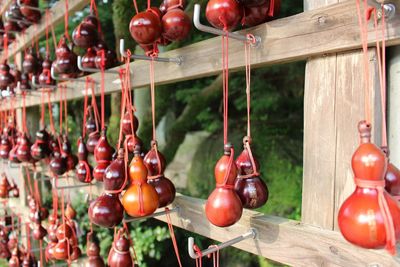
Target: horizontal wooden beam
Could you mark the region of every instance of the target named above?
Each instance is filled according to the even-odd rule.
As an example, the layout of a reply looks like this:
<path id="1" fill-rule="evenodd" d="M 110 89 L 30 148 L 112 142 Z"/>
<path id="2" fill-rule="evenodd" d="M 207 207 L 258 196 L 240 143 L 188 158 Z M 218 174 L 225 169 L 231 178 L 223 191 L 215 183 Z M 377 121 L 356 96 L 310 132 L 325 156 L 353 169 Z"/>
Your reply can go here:
<path id="1" fill-rule="evenodd" d="M 11 4 L 14 1 L 12 0 L 2 0 L 0 6 L 0 16 L 2 16 Z"/>
<path id="2" fill-rule="evenodd" d="M 317 55 L 321 55 L 343 51 L 359 49 L 361 45 L 359 29 L 357 21 L 355 1 L 350 0 L 342 3 L 336 4 L 269 22 L 248 31 L 263 38 L 260 47 L 253 49 L 251 61 L 254 67 L 260 67 L 275 64 L 301 60 Z M 221 37 L 216 37 L 161 54 L 162 57 L 183 57 L 183 64 L 179 65 L 172 63 L 155 63 L 155 83 L 160 84 L 171 83 L 214 75 L 221 72 Z M 133 73 L 132 88 L 140 88 L 149 85 L 149 61 L 136 61 L 130 64 Z M 230 55 L 230 70 L 236 70 L 243 69 L 245 65 L 243 42 L 231 40 L 229 49 Z M 386 39 L 388 45 L 395 45 L 400 44 L 400 16 L 396 16 L 387 23 Z M 120 82 L 117 74 L 105 74 L 105 89 L 106 93 L 120 92 Z M 67 93 L 67 100 L 82 98 L 84 85 L 82 82 L 68 82 L 70 88 Z M 26 102 L 27 106 L 40 105 L 40 97 L 34 96 L 28 96 Z M 370 45 L 374 45 L 375 32 L 370 24 L 368 41 Z M 57 90 L 51 97 L 51 101 L 59 101 L 60 94 Z M 101 79 L 99 72 L 90 76 L 99 83 Z M 2 104 L 0 110 L 9 109 L 10 105 Z M 21 107 L 22 101 L 18 101 L 15 107 Z"/>
<path id="3" fill-rule="evenodd" d="M 31 26 L 26 30 L 24 35 L 18 34 L 16 40 L 9 46 L 8 57 L 12 58 L 15 54 L 24 49 L 32 44 L 32 40 L 39 38 L 45 34 L 46 30 L 46 22 L 45 17 L 43 14 L 41 19 L 38 23 Z M 66 9 L 65 8 L 65 1 L 58 1 L 50 8 L 52 20 L 49 22 L 55 26 L 63 22 Z M 90 0 L 68 0 L 68 11 L 70 14 L 82 9 L 89 4 Z"/>
<path id="4" fill-rule="evenodd" d="M 212 225 L 207 219 L 204 212 L 205 201 L 200 199 L 179 195 L 178 194 L 173 204 L 180 207 L 179 213 L 171 213 L 172 224 L 183 229 L 196 233 L 221 242 L 227 241 L 247 232 L 251 228 L 256 229 L 257 233 L 256 239 L 248 239 L 234 245 L 236 247 L 242 250 L 265 257 L 266 258 L 292 266 L 302 266 L 306 267 L 317 266 L 343 266 L 348 267 L 371 266 L 384 267 L 399 266 L 400 259 L 389 255 L 386 251 L 380 250 L 372 250 L 362 249 L 354 246 L 344 240 L 340 233 L 323 229 L 291 220 L 262 214 L 254 211 L 245 210 L 240 221 L 231 227 L 225 228 L 220 228 Z M 161 216 L 156 219 L 166 222 L 166 216 Z"/>

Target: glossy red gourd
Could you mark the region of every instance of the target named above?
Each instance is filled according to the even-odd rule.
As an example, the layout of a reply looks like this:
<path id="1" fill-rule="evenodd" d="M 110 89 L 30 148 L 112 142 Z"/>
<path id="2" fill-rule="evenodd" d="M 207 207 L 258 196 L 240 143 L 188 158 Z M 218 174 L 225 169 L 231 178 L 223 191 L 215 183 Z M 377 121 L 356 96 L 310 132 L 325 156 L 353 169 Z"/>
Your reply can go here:
<path id="1" fill-rule="evenodd" d="M 156 190 L 159 196 L 159 207 L 164 207 L 173 202 L 176 192 L 175 186 L 173 184 L 169 179 L 164 176 L 164 173 L 166 164 L 164 156 L 156 149 L 153 147 L 146 155 L 144 158 L 144 163 L 148 171 L 148 184 L 152 185 Z"/>
<path id="2" fill-rule="evenodd" d="M 85 144 L 82 137 L 80 137 L 78 141 L 78 159 L 79 159 L 78 163 L 76 167 L 76 175 L 79 181 L 85 183 L 90 183 L 93 179 L 92 175 L 93 167 L 89 164 L 88 159 L 88 152 Z"/>
<path id="3" fill-rule="evenodd" d="M 18 250 L 16 247 L 12 252 L 12 255 L 10 259 L 9 260 L 9 267 L 20 267 L 20 262 Z"/>
<path id="4" fill-rule="evenodd" d="M 7 198 L 8 196 L 10 185 L 6 175 L 4 174 L 6 173 L 2 173 L 1 175 L 0 184 L 0 198 Z"/>
<path id="5" fill-rule="evenodd" d="M 81 63 L 84 68 L 96 68 L 96 55 L 97 57 L 96 51 L 92 48 L 88 48 L 85 54 L 82 58 L 82 62 Z"/>
<path id="6" fill-rule="evenodd" d="M 360 134 L 360 145 L 354 153 L 352 159 L 352 167 L 354 174 L 356 185 L 356 189 L 344 202 L 340 208 L 338 215 L 338 225 L 343 236 L 350 242 L 360 247 L 376 249 L 386 247 L 391 253 L 395 249 L 388 243 L 389 237 L 385 229 L 385 217 L 387 218 L 379 203 L 380 198 L 386 202 L 393 221 L 387 221 L 389 225 L 392 223 L 394 228 L 394 233 L 396 241 L 400 236 L 400 209 L 396 201 L 383 189 L 384 185 L 384 177 L 387 166 L 387 159 L 384 153 L 375 145 L 370 142 L 371 136 L 371 126 L 364 121 L 361 121 L 358 126 Z M 378 187 L 365 184 L 370 182 L 377 183 L 382 183 L 382 193 L 379 193 Z"/>
<path id="7" fill-rule="evenodd" d="M 113 243 L 108 256 L 108 266 L 111 267 L 128 267 L 133 266 L 133 260 L 129 251 L 129 245 L 130 247 L 129 241 L 127 238 L 122 235 L 120 235 Z"/>
<path id="8" fill-rule="evenodd" d="M 241 218 L 242 212 L 242 203 L 239 197 L 233 189 L 233 187 L 237 174 L 237 170 L 232 158 L 231 149 L 231 144 L 226 144 L 224 151 L 224 155 L 220 158 L 215 167 L 214 173 L 217 187 L 210 195 L 207 200 L 205 207 L 206 216 L 211 223 L 217 226 L 222 227 L 230 226 L 237 222 Z"/>
<path id="9" fill-rule="evenodd" d="M 248 149 L 245 147 L 241 154 L 239 156 L 236 161 L 236 166 L 238 170 L 238 176 L 235 182 L 235 190 L 237 194 L 241 200 L 244 208 L 254 209 L 263 206 L 267 202 L 269 194 L 267 186 L 258 173 L 259 165 L 258 161 L 254 157 L 255 167 L 253 167 Z"/>
<path id="10" fill-rule="evenodd" d="M 100 129 L 100 127 L 96 121 L 94 112 L 92 106 L 88 106 L 87 110 L 86 111 L 88 115 L 88 117 L 85 124 L 86 131 L 88 134 L 95 133 L 97 132 L 98 134 L 98 129 Z M 92 151 L 91 153 L 93 153 Z"/>
<path id="11" fill-rule="evenodd" d="M 95 67 L 99 69 L 102 69 L 104 66 L 104 69 L 107 69 L 115 66 L 117 61 L 116 60 L 116 55 L 114 51 L 107 48 L 105 44 L 98 46 L 96 53 L 95 62 Z"/>
<path id="12" fill-rule="evenodd" d="M 131 35 L 136 42 L 140 44 L 153 44 L 161 35 L 162 31 L 161 16 L 157 13 L 150 9 L 139 13 L 134 16 L 130 22 L 129 28 Z"/>
<path id="13" fill-rule="evenodd" d="M 128 111 L 126 111 L 123 117 L 122 122 L 122 131 L 124 135 L 131 135 L 137 131 L 139 126 L 139 122 L 136 116 Z M 133 121 L 133 133 L 132 130 L 132 119 Z"/>
<path id="14" fill-rule="evenodd" d="M 116 159 L 110 163 L 110 164 L 105 171 L 104 175 L 103 180 L 104 189 L 110 191 L 120 191 L 124 189 L 125 188 L 123 188 L 126 182 L 125 171 L 124 151 L 125 150 L 121 149 L 118 151 L 118 155 Z"/>
<path id="15" fill-rule="evenodd" d="M 104 267 L 105 265 L 103 260 L 100 255 L 100 249 L 96 242 L 90 242 L 87 246 L 87 252 L 88 260 L 86 264 L 86 267 Z"/>
<path id="16" fill-rule="evenodd" d="M 50 156 L 51 151 L 49 147 L 49 142 L 50 136 L 48 132 L 44 128 L 36 132 L 36 138 L 35 142 L 31 147 L 31 155 L 33 159 L 40 160 L 45 158 L 49 156 Z"/>
<path id="17" fill-rule="evenodd" d="M 178 8 L 170 9 L 166 12 L 166 14 L 162 17 L 163 37 L 171 41 L 179 41 L 185 39 L 189 35 L 191 28 L 191 20 L 187 14 L 182 10 Z"/>
<path id="18" fill-rule="evenodd" d="M 8 137 L 7 135 L 2 135 L 0 145 L 0 158 L 4 159 L 8 159 L 9 153 L 12 147 Z"/>
<path id="19" fill-rule="evenodd" d="M 52 257 L 57 260 L 64 260 L 68 259 L 68 257 L 72 252 L 72 247 L 70 244 L 68 239 L 61 239 L 63 240 L 59 240 L 55 246 L 54 246 L 52 254 Z"/>
<path id="20" fill-rule="evenodd" d="M 67 39 L 63 36 L 60 40 L 58 46 L 56 50 L 56 59 L 53 63 L 52 65 L 54 69 L 57 74 L 65 74 L 69 75 L 70 74 L 74 75 L 78 72 L 77 63 L 77 58 L 76 54 L 71 51 L 68 46 L 66 40 Z"/>
<path id="21" fill-rule="evenodd" d="M 67 169 L 67 171 L 74 170 L 78 162 L 78 158 L 76 155 L 72 154 L 71 147 L 71 145 L 67 136 L 65 134 L 63 138 L 62 149 L 62 156 L 64 159 L 66 163 Z"/>
<path id="22" fill-rule="evenodd" d="M 164 0 L 162 3 L 162 5 L 160 7 L 161 12 L 164 14 L 170 9 L 178 8 L 183 9 L 186 7 L 186 0 Z"/>
<path id="23" fill-rule="evenodd" d="M 72 38 L 75 45 L 82 48 L 88 48 L 93 46 L 97 44 L 98 38 L 98 22 L 96 17 L 92 14 L 91 14 L 85 18 L 74 30 L 72 34 Z"/>
<path id="24" fill-rule="evenodd" d="M 40 20 L 41 16 L 41 12 L 37 10 L 34 10 L 28 7 L 34 7 L 38 8 L 38 1 L 26 0 L 21 0 L 22 7 L 21 5 L 20 10 L 22 14 L 22 15 L 30 21 L 36 23 Z"/>
<path id="25" fill-rule="evenodd" d="M 40 85 L 54 85 L 55 83 L 51 76 L 51 68 L 52 62 L 49 57 L 50 56 L 46 56 L 46 57 L 42 64 L 42 71 L 39 76 L 38 80 Z"/>
<path id="26" fill-rule="evenodd" d="M 131 216 L 136 217 L 146 216 L 152 214 L 158 208 L 159 204 L 159 199 L 158 194 L 154 187 L 147 183 L 147 169 L 140 155 L 140 148 L 138 145 L 135 149 L 134 156 L 130 164 L 129 169 L 129 175 L 131 184 L 122 197 L 121 201 L 126 213 Z"/>
<path id="27" fill-rule="evenodd" d="M 206 17 L 209 23 L 216 28 L 228 31 L 231 31 L 235 29 L 241 20 L 243 16 L 243 9 L 239 3 L 235 0 L 210 0 L 207 5 L 206 10 Z"/>
<path id="28" fill-rule="evenodd" d="M 35 220 L 36 220 L 33 226 L 33 229 L 32 234 L 34 239 L 37 240 L 43 240 L 43 239 L 47 234 L 47 233 L 46 229 L 42 226 L 39 212 L 38 210 L 35 214 Z"/>
<path id="29" fill-rule="evenodd" d="M 76 261 L 82 254 L 81 250 L 80 250 L 79 246 L 75 245 L 77 246 L 75 246 L 72 248 L 72 252 L 70 256 L 70 260 L 72 261 Z"/>
<path id="30" fill-rule="evenodd" d="M 52 159 L 51 160 L 49 165 L 50 169 L 54 174 L 59 175 L 63 175 L 67 170 L 67 164 L 65 159 L 61 156 L 60 152 L 55 152 Z"/>
<path id="31" fill-rule="evenodd" d="M 22 73 L 21 76 L 20 89 L 23 90 L 31 90 L 31 88 L 28 74 L 24 73 Z"/>
<path id="32" fill-rule="evenodd" d="M 31 155 L 30 151 L 31 143 L 27 135 L 24 133 L 20 139 L 20 140 L 17 151 L 16 150 L 18 160 L 22 162 L 30 162 L 32 158 Z"/>
<path id="33" fill-rule="evenodd" d="M 39 73 L 39 61 L 36 55 L 33 52 L 31 47 L 25 54 L 24 59 L 22 65 L 24 72 L 30 74 L 34 74 Z"/>
<path id="34" fill-rule="evenodd" d="M 96 199 L 90 203 L 88 212 L 91 222 L 99 226 L 107 228 L 111 228 L 117 225 L 122 222 L 123 216 L 123 212 L 124 210 L 122 205 L 117 194 L 110 194 L 104 193 Z"/>
<path id="35" fill-rule="evenodd" d="M 93 132 L 88 135 L 88 139 L 86 145 L 86 147 L 89 153 L 94 153 L 96 147 L 99 141 L 100 137 L 100 133 L 98 132 Z"/>
<path id="36" fill-rule="evenodd" d="M 141 139 L 136 135 L 127 135 L 125 138 L 125 140 L 127 144 L 128 151 L 131 153 L 133 153 L 136 146 L 142 147 L 143 145 L 143 143 Z"/>
<path id="37" fill-rule="evenodd" d="M 0 65 L 0 89 L 2 90 L 6 90 L 7 88 L 7 87 L 12 85 L 14 81 L 14 77 L 13 76 L 10 72 L 10 68 L 8 64 L 5 62 L 1 64 Z"/>
<path id="38" fill-rule="evenodd" d="M 261 6 L 244 7 L 244 14 L 243 23 L 245 26 L 252 27 L 263 23 L 267 21 L 268 20 L 269 6 L 265 4 Z"/>
<path id="39" fill-rule="evenodd" d="M 397 200 L 400 200 L 400 170 L 393 164 L 389 161 L 388 160 L 388 164 L 385 176 L 385 190 Z M 382 148 L 383 151 L 389 159 L 389 152 L 387 148 Z"/>
<path id="40" fill-rule="evenodd" d="M 104 128 L 101 133 L 100 139 L 99 139 L 94 151 L 94 156 L 97 164 L 93 171 L 93 176 L 96 180 L 101 181 L 103 180 L 103 177 L 106 169 L 111 162 L 112 158 L 112 154 L 113 155 L 115 151 L 113 147 L 108 143 L 107 136 L 107 130 L 108 129 Z"/>
<path id="41" fill-rule="evenodd" d="M 14 80 L 12 87 L 12 88 L 16 89 L 18 82 L 21 82 L 21 73 L 14 65 L 14 68 L 10 69 L 10 74 L 13 76 Z"/>

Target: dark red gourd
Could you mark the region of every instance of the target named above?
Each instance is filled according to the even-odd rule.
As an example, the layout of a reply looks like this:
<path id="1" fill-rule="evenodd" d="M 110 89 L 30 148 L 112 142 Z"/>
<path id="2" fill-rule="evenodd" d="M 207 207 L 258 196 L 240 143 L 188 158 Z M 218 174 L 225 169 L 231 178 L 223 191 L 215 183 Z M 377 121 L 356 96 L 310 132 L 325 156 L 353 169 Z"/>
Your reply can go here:
<path id="1" fill-rule="evenodd" d="M 136 42 L 140 44 L 149 45 L 147 44 L 152 44 L 161 36 L 162 30 L 161 18 L 160 14 L 156 12 L 151 9 L 144 11 L 139 13 L 134 16 L 130 22 L 129 28 L 131 35 Z"/>
<path id="2" fill-rule="evenodd" d="M 99 69 L 103 69 L 101 68 L 107 69 L 115 66 L 117 61 L 116 59 L 116 55 L 114 51 L 109 49 L 108 48 L 104 42 L 103 41 L 98 43 L 98 44 L 95 48 L 96 52 L 95 63 L 95 67 Z"/>
<path id="3" fill-rule="evenodd" d="M 97 42 L 99 37 L 98 34 L 98 23 L 97 19 L 93 14 L 89 14 L 74 30 L 72 34 L 72 38 L 75 45 L 77 46 L 85 49 L 94 46 Z"/>
<path id="4" fill-rule="evenodd" d="M 17 151 L 16 150 L 17 156 L 19 161 L 24 162 L 30 162 L 32 158 L 31 155 L 30 151 L 31 143 L 26 133 L 23 133 L 21 138 L 20 139 L 19 145 Z"/>
<path id="5" fill-rule="evenodd" d="M 88 152 L 86 146 L 82 137 L 80 137 L 78 141 L 78 159 L 79 159 L 78 163 L 76 167 L 76 174 L 79 181 L 85 183 L 90 183 L 93 179 L 92 175 L 93 167 L 89 164 L 88 159 Z"/>
<path id="6" fill-rule="evenodd" d="M 171 41 L 180 41 L 186 39 L 190 32 L 191 28 L 191 20 L 187 14 L 183 10 L 178 8 L 169 9 L 163 17 L 162 16 L 163 37 Z"/>
<path id="7" fill-rule="evenodd" d="M 148 171 L 148 183 L 153 186 L 156 190 L 159 196 L 159 207 L 164 207 L 172 203 L 175 197 L 176 191 L 175 187 L 169 179 L 164 176 L 165 167 L 166 165 L 164 156 L 156 149 L 153 144 L 153 148 L 148 152 L 144 158 L 144 163 Z"/>
<path id="8" fill-rule="evenodd" d="M 77 57 L 75 53 L 71 51 L 68 45 L 65 37 L 63 36 L 60 40 L 58 44 L 58 46 L 56 50 L 56 59 L 53 63 L 52 65 L 54 69 L 57 74 L 63 74 L 67 76 L 73 76 L 78 72 L 77 63 Z"/>
<path id="9" fill-rule="evenodd" d="M 105 171 L 104 175 L 103 180 L 104 189 L 108 191 L 122 191 L 124 186 L 126 183 L 126 178 L 124 154 L 123 148 L 119 149 L 117 158 L 113 161 L 110 164 Z"/>
<path id="10" fill-rule="evenodd" d="M 39 80 L 39 84 L 42 85 L 54 85 L 55 83 L 51 76 L 51 70 L 52 62 L 49 57 L 48 54 L 42 64 L 42 71 L 38 78 Z"/>
<path id="11" fill-rule="evenodd" d="M 220 227 L 227 227 L 232 225 L 240 219 L 242 214 L 242 203 L 239 197 L 233 189 L 234 182 L 237 176 L 237 170 L 235 164 L 233 163 L 232 146 L 227 144 L 224 149 L 224 155 L 220 158 L 215 167 L 214 173 L 217 187 L 210 195 L 207 200 L 205 207 L 206 216 L 211 223 Z"/>
<path id="12" fill-rule="evenodd" d="M 228 31 L 234 30 L 240 22 L 243 16 L 243 9 L 239 3 L 235 0 L 210 0 L 207 5 L 206 10 L 206 17 L 210 24 L 216 28 Z"/>
<path id="13" fill-rule="evenodd" d="M 265 4 L 260 6 L 245 7 L 244 10 L 244 14 L 243 23 L 245 26 L 252 27 L 258 25 L 267 21 L 268 20 L 269 6 Z"/>
<path id="14" fill-rule="evenodd" d="M 385 190 L 390 194 L 397 200 L 400 200 L 400 170 L 393 164 L 389 161 L 388 160 L 388 164 L 385 176 Z M 382 147 L 383 152 L 385 153 L 388 159 L 389 159 L 389 151 L 387 147 Z"/>
<path id="15" fill-rule="evenodd" d="M 54 152 L 53 157 L 51 160 L 49 165 L 50 169 L 54 174 L 59 175 L 63 175 L 67 170 L 67 164 L 65 158 L 62 157 L 60 152 L 56 152 L 58 151 Z"/>
<path id="16" fill-rule="evenodd" d="M 34 7 L 38 8 L 38 1 L 36 0 L 21 0 L 22 7 L 21 5 L 20 10 L 22 14 L 22 15 L 30 21 L 36 23 L 40 20 L 41 16 L 41 12 L 40 11 L 31 9 L 30 7 Z"/>
<path id="17" fill-rule="evenodd" d="M 9 153 L 12 147 L 10 142 L 8 136 L 4 134 L 1 138 L 0 149 L 0 157 L 3 159 L 8 159 Z"/>
<path id="18" fill-rule="evenodd" d="M 254 168 L 250 156 L 249 151 L 245 145 L 244 149 L 237 159 L 236 162 L 236 166 L 238 170 L 238 176 L 235 182 L 235 190 L 242 202 L 244 208 L 254 209 L 258 208 L 262 206 L 267 202 L 269 193 L 267 186 L 258 173 L 259 165 L 258 161 L 254 157 L 254 164 L 256 165 Z"/>
<path id="19" fill-rule="evenodd" d="M 38 73 L 39 63 L 38 57 L 33 52 L 32 48 L 30 48 L 25 54 L 24 59 L 22 65 L 24 72 L 30 74 L 34 74 Z"/>
<path id="20" fill-rule="evenodd" d="M 36 138 L 35 142 L 31 147 L 31 155 L 34 159 L 38 160 L 43 159 L 49 156 L 50 156 L 51 152 L 49 145 L 50 136 L 46 129 L 44 128 L 43 128 L 37 132 L 36 133 Z"/>
<path id="21" fill-rule="evenodd" d="M 128 111 L 126 111 L 123 117 L 122 122 L 122 131 L 124 135 L 131 135 L 137 131 L 139 126 L 139 122 L 136 116 Z M 133 120 L 133 133 L 132 130 L 132 118 Z"/>
<path id="22" fill-rule="evenodd" d="M 99 226 L 107 228 L 112 228 L 121 223 L 123 218 L 123 214 L 124 210 L 122 205 L 117 194 L 110 194 L 104 193 L 96 199 L 90 203 L 88 212 L 91 222 Z"/>
<path id="23" fill-rule="evenodd" d="M 96 68 L 96 56 L 97 56 L 96 52 L 92 47 L 88 48 L 85 54 L 82 58 L 82 62 L 81 63 L 84 68 Z"/>
<path id="24" fill-rule="evenodd" d="M 128 151 L 131 153 L 133 153 L 136 146 L 143 147 L 143 143 L 141 139 L 136 135 L 128 135 L 125 137 L 125 141 L 127 144 Z"/>
<path id="25" fill-rule="evenodd" d="M 120 234 L 115 241 L 114 241 L 109 253 L 108 258 L 108 266 L 111 267 L 129 267 L 134 265 L 134 263 L 130 253 L 129 248 L 130 244 L 128 239 L 122 234 Z"/>
<path id="26" fill-rule="evenodd" d="M 88 260 L 86 264 L 86 267 L 104 267 L 105 265 L 103 260 L 100 255 L 100 249 L 97 243 L 93 242 L 90 242 L 87 246 L 87 252 Z"/>
<path id="27" fill-rule="evenodd" d="M 360 144 L 352 158 L 352 167 L 354 174 L 356 185 L 356 189 L 344 202 L 340 208 L 338 215 L 338 222 L 340 230 L 344 237 L 350 242 L 363 248 L 376 249 L 386 247 L 392 254 L 395 249 L 394 245 L 388 242 L 390 237 L 386 231 L 385 225 L 394 227 L 394 244 L 400 236 L 400 209 L 397 203 L 384 189 L 384 177 L 387 166 L 387 159 L 383 151 L 371 142 L 371 125 L 362 120 L 358 126 L 360 137 Z M 381 207 L 380 203 L 386 203 L 393 221 L 389 220 L 386 213 Z"/>
<path id="28" fill-rule="evenodd" d="M 10 86 L 13 84 L 14 80 L 14 78 L 10 72 L 10 68 L 6 61 L 5 63 L 0 64 L 0 89 L 2 90 L 6 90 L 8 86 Z"/>
<path id="29" fill-rule="evenodd" d="M 110 145 L 107 139 L 107 128 L 104 128 L 101 133 L 101 135 L 94 152 L 95 159 L 97 164 L 93 171 L 93 176 L 96 180 L 101 181 L 103 180 L 103 177 L 106 169 L 111 162 L 112 158 L 112 156 L 115 152 L 114 148 Z"/>

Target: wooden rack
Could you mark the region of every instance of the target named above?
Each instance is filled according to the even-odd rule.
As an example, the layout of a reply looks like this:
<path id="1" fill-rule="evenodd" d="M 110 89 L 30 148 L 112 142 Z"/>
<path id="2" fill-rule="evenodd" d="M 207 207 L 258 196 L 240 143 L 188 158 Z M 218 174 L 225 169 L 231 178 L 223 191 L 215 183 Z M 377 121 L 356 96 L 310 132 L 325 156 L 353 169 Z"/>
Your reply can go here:
<path id="1" fill-rule="evenodd" d="M 258 231 L 256 240 L 247 240 L 234 245 L 241 249 L 276 261 L 295 266 L 379 266 L 384 267 L 399 266 L 400 258 L 389 256 L 385 251 L 361 249 L 346 242 L 337 230 L 336 220 L 338 208 L 354 187 L 353 179 L 349 165 L 350 159 L 358 141 L 355 129 L 356 122 L 362 117 L 363 103 L 362 55 L 359 49 L 361 45 L 359 29 L 357 21 L 355 1 L 319 0 L 305 0 L 307 11 L 293 16 L 272 21 L 248 30 L 262 38 L 261 46 L 253 49 L 251 61 L 254 67 L 304 60 L 308 60 L 306 71 L 304 143 L 304 168 L 302 218 L 301 222 L 261 214 L 253 211 L 245 210 L 241 220 L 233 226 L 226 228 L 218 228 L 208 222 L 204 213 L 204 200 L 178 195 L 173 205 L 180 206 L 180 212 L 171 214 L 172 221 L 174 225 L 219 241 L 225 241 L 253 227 Z M 221 72 L 220 37 L 216 37 L 159 55 L 163 57 L 183 57 L 183 64 L 155 63 L 155 83 L 164 84 L 214 75 Z M 139 88 L 150 85 L 148 75 L 142 75 L 149 72 L 149 62 L 136 61 L 130 64 L 133 73 L 132 88 Z M 230 44 L 230 67 L 232 71 L 244 69 L 244 61 L 243 43 L 232 40 Z M 387 23 L 386 39 L 388 47 L 400 44 L 400 16 L 397 15 Z M 117 74 L 105 74 L 105 93 L 120 92 L 120 81 Z M 68 82 L 67 100 L 83 98 L 83 89 L 82 82 Z M 371 98 L 375 125 L 379 125 L 379 98 L 377 95 Z M 26 38 L 10 49 L 10 57 L 30 44 L 30 39 Z M 62 17 L 63 3 L 58 3 L 54 8 L 53 23 L 58 23 Z M 27 31 L 30 38 L 45 31 L 43 20 L 34 31 L 32 27 Z M 81 9 L 88 1 L 70 0 L 70 11 Z M 40 98 L 27 95 L 26 106 L 40 105 Z M 375 34 L 371 25 L 368 38 L 370 46 L 374 45 Z M 372 66 L 371 84 L 377 84 L 377 70 Z M 55 91 L 51 96 L 51 102 L 59 101 L 59 92 Z M 10 104 L 6 101 L 2 101 L 0 110 L 10 109 Z M 96 81 L 100 81 L 100 73 L 89 75 Z M 379 127 L 375 128 L 375 139 L 379 138 Z M 393 2 L 400 11 L 400 1 L 394 0 Z M 21 108 L 23 102 L 17 101 L 14 106 Z M 371 48 L 370 54 L 373 59 L 375 54 Z M 352 126 L 355 131 L 348 131 Z M 164 216 L 157 218 L 164 221 Z"/>

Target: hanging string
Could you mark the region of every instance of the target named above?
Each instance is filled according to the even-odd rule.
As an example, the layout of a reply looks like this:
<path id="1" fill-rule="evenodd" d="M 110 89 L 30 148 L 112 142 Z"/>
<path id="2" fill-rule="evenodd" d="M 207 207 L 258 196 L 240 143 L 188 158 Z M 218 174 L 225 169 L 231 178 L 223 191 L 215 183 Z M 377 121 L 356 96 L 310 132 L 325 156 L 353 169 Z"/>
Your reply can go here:
<path id="1" fill-rule="evenodd" d="M 62 86 L 62 90 L 61 93 L 63 93 L 64 112 L 64 117 L 65 131 L 65 135 L 68 136 L 68 113 L 67 96 L 67 90 L 65 86 L 66 85 Z"/>
<path id="2" fill-rule="evenodd" d="M 197 258 L 195 259 L 196 263 L 196 267 L 202 267 L 202 257 L 203 257 L 201 249 L 196 245 L 194 243 L 193 248 L 194 249 L 196 256 L 197 254 Z"/>
<path id="3" fill-rule="evenodd" d="M 95 0 L 91 0 L 90 3 L 90 9 L 91 13 L 94 13 L 98 21 L 98 30 L 99 34 L 101 37 L 101 39 L 104 39 L 103 33 L 101 27 L 100 20 L 97 7 L 96 2 Z"/>
<path id="4" fill-rule="evenodd" d="M 71 42 L 71 39 L 68 31 L 69 25 L 69 13 L 68 15 L 69 5 L 68 0 L 65 0 L 65 7 L 64 24 L 64 33 L 66 38 Z"/>
<path id="5" fill-rule="evenodd" d="M 222 36 L 222 60 L 223 82 L 223 126 L 224 144 L 228 144 L 228 91 L 229 75 L 228 68 L 229 70 L 228 62 L 229 58 L 228 53 L 228 49 L 229 43 L 228 33 L 226 33 L 226 36 Z"/>
<path id="6" fill-rule="evenodd" d="M 44 99 L 45 95 L 44 97 L 44 92 L 41 92 L 41 116 L 40 123 L 41 127 L 45 128 L 45 107 L 44 103 L 45 101 Z"/>
<path id="7" fill-rule="evenodd" d="M 156 135 L 156 124 L 155 117 L 156 119 L 155 108 L 155 81 L 154 74 L 155 76 L 154 69 L 154 58 L 152 55 L 150 63 L 150 86 L 151 102 L 152 120 L 152 125 L 153 139 L 151 140 L 155 141 L 157 140 Z"/>
<path id="8" fill-rule="evenodd" d="M 386 111 L 387 103 L 386 88 L 386 57 L 385 30 L 386 27 L 385 22 L 385 17 L 384 8 L 382 4 L 381 34 L 381 39 L 382 47 L 380 47 L 378 35 L 378 21 L 377 12 L 375 8 L 373 12 L 376 42 L 376 47 L 378 62 L 378 69 L 380 85 L 381 102 L 382 114 L 382 147 L 387 147 L 387 132 Z"/>
<path id="9" fill-rule="evenodd" d="M 47 91 L 47 96 L 48 96 L 47 100 L 48 108 L 49 115 L 50 125 L 51 132 L 53 136 L 56 134 L 55 126 L 54 124 L 52 110 L 52 106 L 50 97 L 51 95 L 50 90 L 48 93 Z"/>
<path id="10" fill-rule="evenodd" d="M 140 13 L 139 12 L 138 7 L 136 0 L 133 0 L 133 2 L 136 14 Z"/>
<path id="11" fill-rule="evenodd" d="M 213 261 L 213 267 L 219 267 L 219 246 L 217 245 L 210 245 L 209 248 L 216 248 L 216 251 L 211 254 L 208 255 L 209 259 L 212 255 Z"/>
<path id="12" fill-rule="evenodd" d="M 360 34 L 362 42 L 363 55 L 364 61 L 364 78 L 366 83 L 365 87 L 364 98 L 365 104 L 364 102 L 365 108 L 365 118 L 367 123 L 371 123 L 370 104 L 370 83 L 369 68 L 368 45 L 368 40 L 367 42 L 368 34 L 368 27 L 367 18 L 369 10 L 366 0 L 364 0 L 364 7 L 365 15 L 363 16 L 361 12 L 360 0 L 356 0 L 356 4 L 358 17 L 358 21 L 360 29 Z"/>
<path id="13" fill-rule="evenodd" d="M 167 221 L 170 234 L 174 249 L 176 257 L 178 261 L 179 266 L 182 267 L 182 265 L 180 257 L 179 249 L 177 243 L 177 241 L 175 235 L 174 230 L 171 219 L 169 209 L 167 206 L 166 209 L 165 207 Z"/>
<path id="14" fill-rule="evenodd" d="M 28 132 L 26 122 L 27 124 L 26 117 L 26 93 L 24 92 L 22 92 L 23 105 L 22 116 L 22 127 L 23 133 L 27 134 Z"/>
<path id="15" fill-rule="evenodd" d="M 83 116 L 82 133 L 82 137 L 85 138 L 86 134 L 86 124 L 87 120 L 88 106 L 88 93 L 89 95 L 88 89 L 90 81 L 89 77 L 86 77 L 85 82 L 85 86 L 84 103 L 84 111 Z"/>
<path id="16" fill-rule="evenodd" d="M 89 78 L 91 83 L 90 89 L 91 87 L 91 93 L 92 97 L 91 100 L 91 104 L 93 108 L 95 120 L 96 126 L 96 130 L 97 132 L 101 129 L 98 129 L 99 125 L 100 116 L 96 100 L 96 98 L 94 90 L 95 84 L 93 80 L 94 79 Z"/>
<path id="17" fill-rule="evenodd" d="M 101 55 L 101 129 L 104 129 L 105 125 L 105 83 L 105 54 L 104 50 L 102 50 L 100 51 Z"/>

